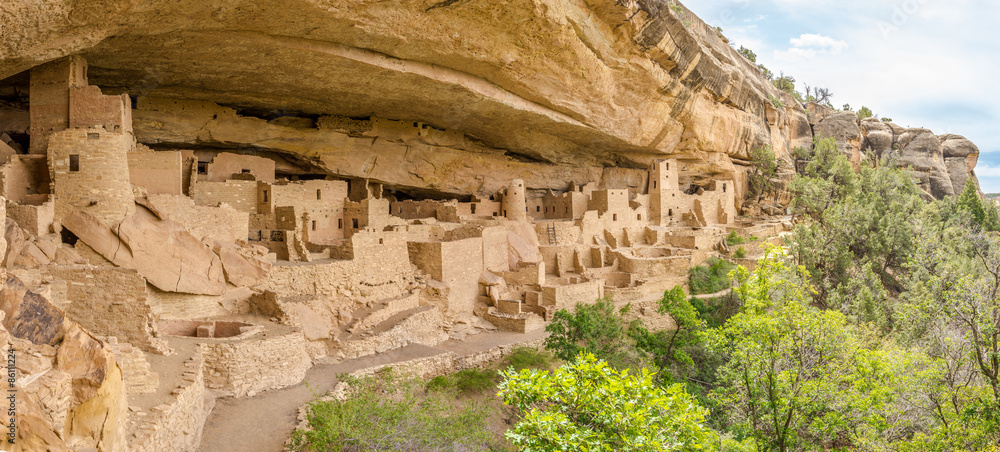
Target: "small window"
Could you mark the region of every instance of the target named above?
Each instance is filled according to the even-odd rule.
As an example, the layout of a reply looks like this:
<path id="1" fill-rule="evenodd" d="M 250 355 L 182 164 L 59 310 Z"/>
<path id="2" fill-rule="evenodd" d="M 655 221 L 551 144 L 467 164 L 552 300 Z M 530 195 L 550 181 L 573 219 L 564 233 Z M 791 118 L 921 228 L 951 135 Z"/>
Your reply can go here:
<path id="1" fill-rule="evenodd" d="M 251 174 L 251 170 L 249 169 L 241 169 L 241 174 Z"/>
<path id="2" fill-rule="evenodd" d="M 322 198 L 321 193 L 321 189 L 317 189 L 316 192 L 316 198 L 317 200 L 321 200 Z"/>
<path id="3" fill-rule="evenodd" d="M 613 221 L 617 221 L 617 214 L 613 214 Z"/>
<path id="4" fill-rule="evenodd" d="M 498 212 L 493 212 L 493 216 L 495 217 L 498 216 Z"/>
<path id="5" fill-rule="evenodd" d="M 208 163 L 206 162 L 198 162 L 197 165 L 197 173 L 200 174 L 207 174 L 207 169 Z"/>
<path id="6" fill-rule="evenodd" d="M 358 229 L 359 227 L 359 221 L 356 217 L 355 219 L 352 219 L 352 224 L 354 229 Z"/>
<path id="7" fill-rule="evenodd" d="M 727 188 L 725 183 L 722 184 L 723 192 L 725 193 Z"/>
<path id="8" fill-rule="evenodd" d="M 653 188 L 656 189 L 657 187 L 657 181 L 653 181 Z"/>
<path id="9" fill-rule="evenodd" d="M 338 229 L 343 229 L 343 219 L 338 219 Z"/>
<path id="10" fill-rule="evenodd" d="M 384 244 L 384 239 L 380 238 L 379 240 L 379 244 L 381 245 Z"/>
<path id="11" fill-rule="evenodd" d="M 262 193 L 262 202 L 264 203 L 268 203 L 269 201 L 269 194 L 268 190 L 264 189 Z"/>
<path id="12" fill-rule="evenodd" d="M 541 211 L 541 207 L 540 206 L 536 206 L 536 212 L 540 212 Z"/>
<path id="13" fill-rule="evenodd" d="M 79 155 L 69 155 L 69 171 L 72 172 L 78 172 L 80 169 L 79 159 Z"/>
<path id="14" fill-rule="evenodd" d="M 503 216 L 507 217 L 505 216 L 507 216 L 507 212 L 505 209 L 503 212 Z"/>
<path id="15" fill-rule="evenodd" d="M 565 207 L 565 213 L 569 213 L 569 207 L 567 207 L 569 206 Z"/>
<path id="16" fill-rule="evenodd" d="M 668 170 L 669 170 L 669 162 L 665 163 L 665 169 Z"/>
<path id="17" fill-rule="evenodd" d="M 312 220 L 311 223 L 311 228 L 314 232 L 317 228 L 317 222 L 316 220 Z"/>
<path id="18" fill-rule="evenodd" d="M 668 209 L 668 216 L 672 217 L 673 213 L 672 214 L 672 209 Z"/>
<path id="19" fill-rule="evenodd" d="M 472 205 L 471 203 L 471 213 L 474 214 L 476 213 L 476 207 L 477 205 L 473 203 Z"/>
<path id="20" fill-rule="evenodd" d="M 637 220 L 640 220 L 641 222 L 642 218 L 641 214 L 637 214 Z"/>
<path id="21" fill-rule="evenodd" d="M 87 139 L 90 140 L 97 140 L 100 138 L 100 134 L 98 133 L 88 133 L 87 135 Z"/>

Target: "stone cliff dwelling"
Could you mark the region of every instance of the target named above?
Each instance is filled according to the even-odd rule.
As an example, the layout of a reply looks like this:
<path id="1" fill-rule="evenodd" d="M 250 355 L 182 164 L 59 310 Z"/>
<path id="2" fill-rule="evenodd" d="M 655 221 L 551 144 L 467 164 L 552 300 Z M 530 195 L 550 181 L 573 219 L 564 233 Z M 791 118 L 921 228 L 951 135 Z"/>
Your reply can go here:
<path id="1" fill-rule="evenodd" d="M 568 182 L 564 190 L 532 189 L 517 178 L 498 191 L 454 198 L 426 197 L 365 178 L 289 173 L 290 161 L 267 153 L 146 146 L 135 140 L 132 97 L 106 94 L 88 82 L 86 60 L 74 55 L 30 70 L 28 144 L 4 145 L 6 163 L 0 169 L 0 194 L 6 198 L 8 248 L 4 259 L 10 272 L 89 332 L 110 342 L 122 372 L 128 407 L 149 416 L 130 416 L 123 432 L 129 450 L 194 450 L 204 418 L 203 394 L 240 397 L 299 383 L 313 363 L 359 358 L 416 343 L 430 346 L 493 330 L 527 333 L 543 328 L 555 311 L 610 295 L 617 301 L 653 300 L 674 284 L 683 284 L 687 269 L 712 255 L 719 238 L 735 228 L 737 203 L 734 180 L 715 180 L 704 187 L 683 184 L 685 167 L 675 159 L 656 159 L 644 174 L 644 186 L 599 187 L 596 182 Z M 374 118 L 363 122 L 364 134 L 398 141 L 412 138 L 453 145 L 464 140 L 462 133 L 434 128 L 422 123 Z M 40 415 L 53 420 L 69 407 L 45 407 Z"/>
<path id="2" fill-rule="evenodd" d="M 656 1 L 528 2 L 501 16 L 486 2 L 341 2 L 134 1 L 58 2 L 59 7 L 15 0 L 0 10 L 14 34 L 0 42 L 0 248 L 5 283 L 0 289 L 0 342 L 20 350 L 16 373 L 19 391 L 17 428 L 21 450 L 94 451 L 216 451 L 231 447 L 272 449 L 252 427 L 214 418 L 240 402 L 287 390 L 303 393 L 307 372 L 419 351 L 454 370 L 476 365 L 519 343 L 538 343 L 555 312 L 604 297 L 651 318 L 664 291 L 686 283 L 689 269 L 719 255 L 752 268 L 757 248 L 741 259 L 725 247 L 730 234 L 781 244 L 787 228 L 785 184 L 795 172 L 794 148 L 809 149 L 815 136 L 832 137 L 857 166 L 868 154 L 896 159 L 910 167 L 928 198 L 954 195 L 972 174 L 980 151 L 963 137 L 897 126 L 812 104 L 804 106 L 777 89 L 716 30 L 690 14 L 685 20 Z M 772 148 L 779 163 L 775 195 L 745 204 L 753 149 Z"/>

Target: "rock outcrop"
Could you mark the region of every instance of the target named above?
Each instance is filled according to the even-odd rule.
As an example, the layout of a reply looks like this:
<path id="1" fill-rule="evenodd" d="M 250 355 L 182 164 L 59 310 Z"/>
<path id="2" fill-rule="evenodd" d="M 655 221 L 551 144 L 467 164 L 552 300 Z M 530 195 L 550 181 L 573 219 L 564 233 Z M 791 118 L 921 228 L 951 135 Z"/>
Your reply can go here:
<path id="1" fill-rule="evenodd" d="M 488 193 L 512 178 L 503 169 L 524 174 L 530 188 L 559 188 L 567 181 L 619 183 L 604 170 L 609 167 L 642 168 L 667 154 L 689 165 L 688 183 L 705 184 L 714 177 L 736 180 L 742 193 L 744 165 L 752 149 L 770 144 L 784 157 L 804 137 L 803 109 L 788 97 L 785 108 L 775 110 L 768 99 L 782 97 L 752 64 L 736 53 L 719 32 L 676 3 L 659 0 L 563 2 L 433 2 L 410 0 L 393 3 L 289 1 L 266 0 L 249 7 L 235 0 L 202 1 L 108 0 L 92 3 L 60 2 L 41 8 L 26 0 L 14 0 L 5 6 L 3 20 L 10 25 L 0 47 L 0 79 L 61 56 L 81 52 L 91 64 L 90 81 L 108 91 L 172 100 L 185 99 L 235 106 L 246 115 L 259 114 L 272 121 L 254 135 L 242 131 L 266 122 L 225 125 L 234 118 L 219 115 L 217 123 L 195 134 L 173 126 L 186 121 L 193 133 L 206 124 L 181 106 L 169 112 L 171 128 L 179 130 L 171 139 L 158 134 L 154 123 L 161 117 L 138 110 L 136 135 L 140 142 L 241 147 L 275 150 L 337 174 L 360 175 L 411 190 L 432 190 L 455 194 Z M 392 146 L 393 139 L 346 140 L 347 136 L 364 136 L 350 118 L 377 118 L 416 122 L 421 130 L 457 133 L 451 138 L 417 146 Z M 424 165 L 412 177 L 393 169 L 401 158 Z M 329 124 L 339 124 L 349 131 L 341 140 L 330 139 Z M 363 158 L 348 165 L 339 154 L 360 151 Z M 555 187 L 549 176 L 574 167 Z M 458 178 L 476 181 L 456 187 Z M 306 120 L 274 120 L 293 115 Z"/>
<path id="2" fill-rule="evenodd" d="M 979 150 L 971 141 L 960 135 L 948 134 L 937 136 L 930 130 L 921 128 L 903 128 L 893 123 L 874 118 L 859 119 L 856 113 L 849 111 L 837 111 L 821 105 L 806 104 L 815 137 L 835 139 L 841 151 L 856 165 L 867 159 L 885 159 L 889 162 L 909 169 L 928 198 L 941 198 L 955 195 L 961 192 L 968 178 L 975 177 L 974 169 L 978 160 Z"/>

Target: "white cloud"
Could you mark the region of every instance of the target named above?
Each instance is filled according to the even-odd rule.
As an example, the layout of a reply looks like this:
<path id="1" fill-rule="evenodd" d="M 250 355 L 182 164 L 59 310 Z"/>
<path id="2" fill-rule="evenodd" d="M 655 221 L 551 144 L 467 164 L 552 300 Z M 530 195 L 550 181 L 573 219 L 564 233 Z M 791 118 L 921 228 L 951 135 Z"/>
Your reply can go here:
<path id="1" fill-rule="evenodd" d="M 849 47 L 848 43 L 842 40 L 837 40 L 831 37 L 817 34 L 803 34 L 799 37 L 790 39 L 790 43 L 796 48 L 805 49 L 814 49 L 818 51 L 825 51 L 834 54 L 838 54 Z"/>
<path id="2" fill-rule="evenodd" d="M 796 38 L 792 38 L 788 41 L 792 46 L 788 50 L 775 52 L 775 57 L 780 60 L 789 60 L 796 61 L 813 59 L 822 54 L 829 55 L 836 55 L 840 54 L 849 47 L 848 43 L 842 40 L 838 40 L 831 37 L 818 34 L 803 34 Z"/>

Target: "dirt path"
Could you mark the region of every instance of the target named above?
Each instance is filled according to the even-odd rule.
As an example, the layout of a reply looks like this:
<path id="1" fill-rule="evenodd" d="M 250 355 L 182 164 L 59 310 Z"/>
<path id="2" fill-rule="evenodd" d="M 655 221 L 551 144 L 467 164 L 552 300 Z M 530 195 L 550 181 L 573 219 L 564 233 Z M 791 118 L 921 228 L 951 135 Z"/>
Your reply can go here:
<path id="1" fill-rule="evenodd" d="M 318 365 L 308 371 L 303 383 L 289 387 L 265 392 L 254 397 L 218 399 L 205 424 L 199 451 L 204 452 L 280 452 L 296 425 L 298 408 L 330 390 L 338 381 L 338 375 L 364 368 L 432 356 L 450 351 L 462 356 L 487 350 L 493 347 L 531 340 L 543 336 L 544 330 L 528 334 L 508 333 L 503 332 L 475 335 L 464 341 L 448 341 L 436 347 L 413 345 L 372 356 L 355 359 L 336 364 Z"/>

